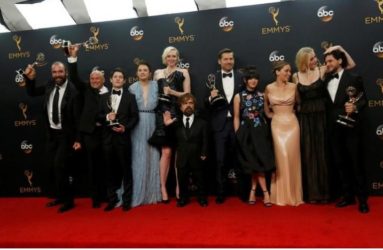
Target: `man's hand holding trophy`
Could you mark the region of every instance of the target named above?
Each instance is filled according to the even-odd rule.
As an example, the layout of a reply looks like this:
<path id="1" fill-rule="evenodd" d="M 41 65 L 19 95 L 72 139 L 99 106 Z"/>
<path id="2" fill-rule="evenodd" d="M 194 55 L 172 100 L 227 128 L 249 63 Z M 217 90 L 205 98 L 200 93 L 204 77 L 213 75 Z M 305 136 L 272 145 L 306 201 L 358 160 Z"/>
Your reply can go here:
<path id="1" fill-rule="evenodd" d="M 98 44 L 98 40 L 96 37 L 92 36 L 85 42 L 73 43 L 69 40 L 60 39 L 58 40 L 59 42 L 58 46 L 63 49 L 65 53 L 67 56 L 70 55 L 69 48 L 72 47 L 81 47 L 88 48 L 91 46 Z"/>
<path id="2" fill-rule="evenodd" d="M 115 108 L 117 104 L 117 94 L 114 94 L 112 93 L 107 100 L 107 107 L 108 107 L 110 111 L 107 115 L 107 118 L 108 122 L 107 126 L 112 128 L 115 132 L 119 132 L 122 133 L 125 131 L 124 126 L 121 125 L 118 120 L 118 116 L 116 108 Z"/>
<path id="3" fill-rule="evenodd" d="M 353 86 L 348 86 L 346 89 L 346 94 L 348 95 L 349 99 L 345 104 L 345 109 L 346 115 L 339 115 L 337 121 L 340 124 L 347 127 L 352 128 L 355 126 L 356 122 L 356 118 L 352 117 L 352 114 L 356 113 L 357 111 L 356 105 L 357 103 L 363 95 L 363 92 L 358 92 L 358 90 Z"/>
<path id="4" fill-rule="evenodd" d="M 221 95 L 215 85 L 215 75 L 213 74 L 209 74 L 206 83 L 207 88 L 210 89 L 210 98 L 209 98 L 211 106 L 214 107 L 218 107 L 224 105 L 226 102 L 225 98 Z"/>
<path id="5" fill-rule="evenodd" d="M 17 76 L 16 74 L 15 81 L 16 83 L 20 85 L 24 85 L 25 84 L 25 80 L 24 75 L 29 79 L 31 80 L 35 79 L 36 75 L 36 72 L 34 68 L 35 66 L 37 67 L 41 67 L 47 64 L 46 60 L 45 59 L 45 55 L 42 53 L 38 53 L 34 62 L 33 63 L 28 65 L 25 70 L 21 69 L 16 70 Z"/>

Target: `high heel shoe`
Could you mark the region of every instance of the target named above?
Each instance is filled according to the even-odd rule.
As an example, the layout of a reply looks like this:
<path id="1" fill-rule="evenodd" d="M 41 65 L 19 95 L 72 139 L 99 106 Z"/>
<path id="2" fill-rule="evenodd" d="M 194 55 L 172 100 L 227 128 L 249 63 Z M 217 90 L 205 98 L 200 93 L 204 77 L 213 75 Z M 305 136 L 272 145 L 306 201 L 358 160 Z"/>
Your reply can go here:
<path id="1" fill-rule="evenodd" d="M 256 202 L 255 193 L 256 189 L 251 189 L 250 192 L 248 203 L 250 205 L 254 205 Z M 254 196 L 254 201 L 252 198 L 251 200 L 252 196 Z"/>
<path id="2" fill-rule="evenodd" d="M 170 199 L 162 199 L 161 203 L 162 202 L 164 204 L 169 204 L 170 203 Z"/>
<path id="3" fill-rule="evenodd" d="M 265 207 L 271 207 L 272 205 L 272 203 L 270 201 L 270 196 L 268 191 L 266 190 L 262 192 L 264 193 L 264 198 L 263 202 Z M 266 198 L 266 193 L 268 198 L 267 200 Z"/>

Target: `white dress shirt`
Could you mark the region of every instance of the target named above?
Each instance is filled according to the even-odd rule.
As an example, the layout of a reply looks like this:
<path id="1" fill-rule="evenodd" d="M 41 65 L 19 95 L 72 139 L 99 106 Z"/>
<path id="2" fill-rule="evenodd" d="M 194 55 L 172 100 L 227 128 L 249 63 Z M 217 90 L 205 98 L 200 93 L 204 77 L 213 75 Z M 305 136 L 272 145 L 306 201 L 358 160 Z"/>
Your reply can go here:
<path id="1" fill-rule="evenodd" d="M 338 89 L 340 80 L 344 71 L 344 69 L 343 69 L 337 73 L 339 77 L 337 78 L 333 78 L 328 82 L 327 89 L 333 102 L 335 101 L 335 97 Z"/>
<path id="2" fill-rule="evenodd" d="M 185 129 L 186 127 L 186 119 L 189 118 L 189 125 L 190 127 L 188 128 L 191 128 L 192 125 L 194 120 L 194 114 L 192 114 L 192 115 L 188 117 L 189 116 L 183 115 L 183 122 Z"/>
<path id="3" fill-rule="evenodd" d="M 234 93 L 234 73 L 232 69 L 230 72 L 225 72 L 222 70 L 221 69 L 221 74 L 226 73 L 224 74 L 232 73 L 232 77 L 228 77 L 228 76 L 224 78 L 222 75 L 222 81 L 223 87 L 228 103 L 230 103 L 233 97 Z M 228 117 L 232 117 L 232 115 L 229 110 L 227 116 Z"/>
<path id="4" fill-rule="evenodd" d="M 48 120 L 49 118 L 50 127 L 53 129 L 62 129 L 61 118 L 61 106 L 63 97 L 67 86 L 68 80 L 61 85 L 62 86 L 55 85 L 49 96 L 49 99 L 47 104 Z M 59 120 L 58 124 L 55 124 L 53 121 L 53 112 L 52 114 L 53 108 L 53 102 L 54 96 L 56 92 L 56 87 L 58 86 L 59 88 L 59 95 L 58 110 L 58 114 Z"/>

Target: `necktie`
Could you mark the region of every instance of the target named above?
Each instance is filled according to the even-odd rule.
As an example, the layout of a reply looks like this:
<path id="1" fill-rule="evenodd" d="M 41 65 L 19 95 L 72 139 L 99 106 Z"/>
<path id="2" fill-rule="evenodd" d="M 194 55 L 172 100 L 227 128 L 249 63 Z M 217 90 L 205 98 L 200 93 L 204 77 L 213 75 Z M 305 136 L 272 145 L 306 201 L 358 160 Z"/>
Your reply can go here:
<path id="1" fill-rule="evenodd" d="M 190 119 L 188 116 L 186 119 L 186 124 L 185 125 L 186 129 L 189 129 L 190 127 L 190 121 L 189 123 Z"/>
<path id="2" fill-rule="evenodd" d="M 59 112 L 58 108 L 59 98 L 59 90 L 60 90 L 59 86 L 56 86 L 56 89 L 53 100 L 52 113 L 52 120 L 54 124 L 58 124 L 59 122 Z"/>
<path id="3" fill-rule="evenodd" d="M 228 77 L 232 78 L 230 77 L 232 77 L 232 73 L 224 73 L 222 74 L 223 78 Z"/>
<path id="4" fill-rule="evenodd" d="M 113 88 L 112 93 L 112 94 L 117 95 L 121 95 L 121 90 L 114 90 Z"/>
<path id="5" fill-rule="evenodd" d="M 186 119 L 186 125 L 185 123 L 186 131 L 186 136 L 189 137 L 190 137 L 190 121 L 189 123 L 190 118 L 188 116 Z"/>

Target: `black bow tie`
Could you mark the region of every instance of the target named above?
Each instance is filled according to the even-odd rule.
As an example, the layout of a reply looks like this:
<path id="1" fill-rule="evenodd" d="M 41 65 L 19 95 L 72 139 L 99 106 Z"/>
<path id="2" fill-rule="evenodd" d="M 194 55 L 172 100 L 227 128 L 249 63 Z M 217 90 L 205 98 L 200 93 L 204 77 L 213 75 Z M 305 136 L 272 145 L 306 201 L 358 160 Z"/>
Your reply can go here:
<path id="1" fill-rule="evenodd" d="M 113 88 L 112 93 L 112 94 L 117 95 L 121 95 L 121 90 L 114 90 Z"/>
<path id="2" fill-rule="evenodd" d="M 339 79 L 339 74 L 337 73 L 333 74 L 330 76 L 330 79 L 334 78 Z"/>
<path id="3" fill-rule="evenodd" d="M 233 74 L 231 72 L 229 73 L 224 73 L 222 74 L 223 78 L 228 77 L 230 77 L 231 78 Z"/>

